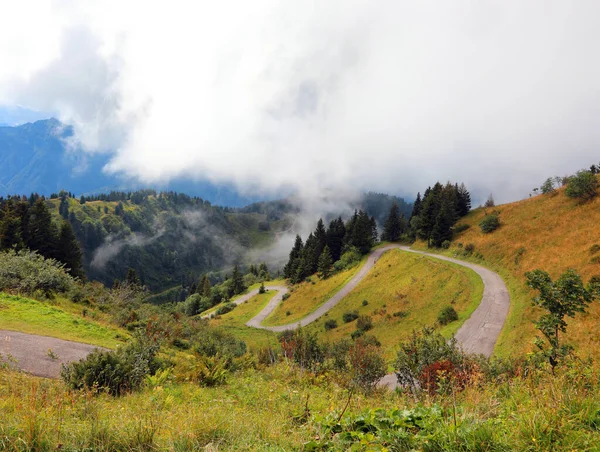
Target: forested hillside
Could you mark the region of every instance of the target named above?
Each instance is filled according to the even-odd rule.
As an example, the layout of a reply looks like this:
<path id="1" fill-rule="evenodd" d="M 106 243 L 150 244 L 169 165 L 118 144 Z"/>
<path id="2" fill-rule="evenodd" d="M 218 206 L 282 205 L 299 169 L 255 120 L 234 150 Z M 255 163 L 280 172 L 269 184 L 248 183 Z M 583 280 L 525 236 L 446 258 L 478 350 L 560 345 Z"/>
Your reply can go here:
<path id="1" fill-rule="evenodd" d="M 123 280 L 129 268 L 135 269 L 143 284 L 154 293 L 175 287 L 190 288 L 205 273 L 231 269 L 235 263 L 251 265 L 246 256 L 249 250 L 266 247 L 273 243 L 278 233 L 289 230 L 295 223 L 294 219 L 300 212 L 293 202 L 284 200 L 255 204 L 243 209 L 237 209 L 215 206 L 203 199 L 174 192 L 157 192 L 153 190 L 144 190 L 129 193 L 121 192 L 77 197 L 66 190 L 51 194 L 49 199 L 37 195 L 0 198 L 0 249 L 17 248 L 28 248 L 64 263 L 77 276 L 84 276 L 111 286 L 116 279 Z M 387 199 L 397 199 L 405 206 L 404 200 L 386 195 L 369 194 L 365 199 L 371 199 L 371 216 L 383 215 L 380 206 L 386 206 Z M 81 254 L 76 252 L 75 237 L 80 245 Z"/>

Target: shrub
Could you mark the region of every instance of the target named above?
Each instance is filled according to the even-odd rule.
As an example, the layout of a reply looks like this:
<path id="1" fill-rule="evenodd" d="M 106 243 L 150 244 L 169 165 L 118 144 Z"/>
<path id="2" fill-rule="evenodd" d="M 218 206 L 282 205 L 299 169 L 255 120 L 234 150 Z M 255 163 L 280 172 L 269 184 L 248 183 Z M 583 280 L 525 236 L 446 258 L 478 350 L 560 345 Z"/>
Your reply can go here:
<path id="1" fill-rule="evenodd" d="M 386 373 L 386 364 L 381 351 L 377 346 L 365 339 L 357 339 L 348 350 L 348 358 L 352 375 L 352 382 L 362 389 L 368 390 L 372 390 Z"/>
<path id="2" fill-rule="evenodd" d="M 473 243 L 469 243 L 465 245 L 464 250 L 465 254 L 469 255 L 473 253 L 475 249 L 475 245 Z"/>
<path id="3" fill-rule="evenodd" d="M 596 244 L 595 244 L 591 246 L 589 250 L 590 254 L 594 254 L 600 251 L 600 245 Z"/>
<path id="4" fill-rule="evenodd" d="M 466 224 L 463 223 L 458 225 L 453 228 L 453 232 L 456 234 L 458 234 L 467 230 L 470 228 L 470 225 Z"/>
<path id="5" fill-rule="evenodd" d="M 408 316 L 408 312 L 404 311 L 396 311 L 398 312 L 394 312 L 393 315 L 395 317 L 404 318 Z"/>
<path id="6" fill-rule="evenodd" d="M 344 313 L 342 318 L 343 318 L 344 323 L 349 323 L 355 320 L 359 317 L 359 315 L 357 311 L 352 311 L 350 312 L 346 312 Z"/>
<path id="7" fill-rule="evenodd" d="M 458 316 L 455 310 L 452 306 L 447 306 L 440 311 L 437 318 L 438 322 L 442 325 L 445 325 L 452 322 L 453 321 L 458 320 Z"/>
<path id="8" fill-rule="evenodd" d="M 228 371 L 227 367 L 228 365 L 227 360 L 221 357 L 217 356 L 210 357 L 206 356 L 198 356 L 198 365 L 196 369 L 196 378 L 198 383 L 202 386 L 211 387 L 223 384 L 226 382 Z"/>
<path id="9" fill-rule="evenodd" d="M 362 315 L 358 317 L 357 324 L 357 329 L 363 331 L 367 331 L 373 328 L 373 322 L 371 317 L 366 315 Z"/>
<path id="10" fill-rule="evenodd" d="M 286 316 L 290 316 L 291 315 L 291 311 L 287 310 L 289 311 L 286 311 L 285 315 L 286 313 Z"/>
<path id="11" fill-rule="evenodd" d="M 192 294 L 184 301 L 183 306 L 183 312 L 189 316 L 193 316 L 198 314 L 210 308 L 211 306 L 211 302 L 209 298 L 205 298 L 198 294 Z"/>
<path id="12" fill-rule="evenodd" d="M 580 199 L 585 201 L 593 198 L 597 195 L 598 183 L 597 177 L 590 171 L 583 170 L 578 172 L 575 176 L 571 176 L 568 180 L 567 186 L 565 190 L 566 195 L 571 198 Z"/>
<path id="13" fill-rule="evenodd" d="M 475 362 L 461 351 L 453 337 L 449 342 L 443 336 L 432 329 L 426 327 L 420 333 L 414 332 L 410 339 L 400 344 L 400 349 L 397 355 L 396 366 L 396 375 L 401 386 L 410 388 L 415 392 L 421 389 L 433 390 L 437 391 L 439 379 L 441 375 L 436 372 L 436 367 L 440 369 L 449 367 L 448 364 L 439 364 L 433 367 L 434 363 L 450 362 L 452 366 L 452 374 L 446 377 L 450 380 L 458 380 L 462 388 L 470 381 L 476 369 Z"/>
<path id="14" fill-rule="evenodd" d="M 351 337 L 354 341 L 355 340 L 359 338 L 365 334 L 365 331 L 361 330 L 355 330 L 356 331 L 352 332 Z"/>
<path id="15" fill-rule="evenodd" d="M 33 251 L 25 250 L 18 251 L 12 250 L 8 250 L 0 255 L 0 290 L 11 290 L 29 294 L 39 291 L 43 292 L 46 296 L 54 292 L 68 292 L 74 285 L 75 279 L 67 273 L 64 265 L 53 259 L 47 259 Z"/>
<path id="16" fill-rule="evenodd" d="M 362 306 L 367 306 L 369 304 L 368 301 L 369 300 L 363 300 L 362 302 Z"/>
<path id="17" fill-rule="evenodd" d="M 497 214 L 490 214 L 485 216 L 479 224 L 480 228 L 483 233 L 490 233 L 497 229 L 501 225 Z"/>
<path id="18" fill-rule="evenodd" d="M 238 306 L 235 303 L 231 302 L 219 307 L 216 311 L 216 315 L 223 315 L 230 312 Z"/>
<path id="19" fill-rule="evenodd" d="M 264 285 L 264 283 L 260 283 L 262 284 L 260 285 L 258 293 L 261 294 L 262 294 L 266 293 L 266 289 Z"/>
<path id="20" fill-rule="evenodd" d="M 319 342 L 315 333 L 306 331 L 303 327 L 295 330 L 286 330 L 279 335 L 279 340 L 284 356 L 288 359 L 292 360 L 303 368 L 314 370 L 324 361 L 325 355 L 323 346 Z"/>
<path id="21" fill-rule="evenodd" d="M 287 293 L 283 294 L 282 299 L 282 301 L 284 301 L 290 298 L 291 294 L 290 296 L 290 293 L 286 292 Z"/>
<path id="22" fill-rule="evenodd" d="M 334 319 L 330 319 L 326 321 L 324 325 L 325 330 L 328 331 L 337 328 L 337 321 Z"/>
<path id="23" fill-rule="evenodd" d="M 193 347 L 194 352 L 200 355 L 212 357 L 219 356 L 230 359 L 239 357 L 245 354 L 247 350 L 246 343 L 233 335 L 217 329 L 206 327 L 195 336 Z"/>
<path id="24" fill-rule="evenodd" d="M 61 372 L 61 377 L 70 388 L 75 390 L 88 389 L 105 391 L 114 396 L 118 396 L 139 389 L 146 377 L 156 372 L 160 368 L 156 355 L 161 347 L 149 337 L 138 334 L 135 341 L 116 351 L 95 350 L 83 360 L 64 365 Z"/>
<path id="25" fill-rule="evenodd" d="M 449 249 L 450 247 L 451 242 L 448 240 L 444 240 L 441 244 L 441 248 L 445 249 Z"/>
<path id="26" fill-rule="evenodd" d="M 362 256 L 359 250 L 355 247 L 349 247 L 343 253 L 338 261 L 334 263 L 334 268 L 337 272 L 351 267 L 355 264 L 360 261 Z"/>

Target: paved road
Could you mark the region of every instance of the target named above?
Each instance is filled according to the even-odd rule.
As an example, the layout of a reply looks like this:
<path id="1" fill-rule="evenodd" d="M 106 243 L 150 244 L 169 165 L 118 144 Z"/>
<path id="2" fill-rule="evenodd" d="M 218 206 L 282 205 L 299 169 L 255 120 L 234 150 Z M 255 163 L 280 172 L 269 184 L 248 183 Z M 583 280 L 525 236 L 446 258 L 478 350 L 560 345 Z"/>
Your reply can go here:
<path id="1" fill-rule="evenodd" d="M 91 345 L 47 337 L 5 330 L 0 330 L 0 359 L 9 363 L 22 370 L 37 376 L 52 378 L 59 377 L 62 364 L 83 359 L 92 351 L 99 347 Z"/>
<path id="2" fill-rule="evenodd" d="M 268 327 L 260 324 L 277 306 L 288 289 L 280 287 L 272 287 L 280 291 L 263 310 L 245 325 L 249 326 L 279 332 L 307 325 L 315 321 L 336 305 L 354 289 L 366 276 L 374 266 L 381 255 L 389 250 L 398 248 L 404 251 L 423 255 L 457 264 L 472 269 L 481 277 L 484 285 L 484 290 L 481 302 L 471 316 L 458 331 L 455 336 L 458 342 L 466 352 L 484 355 L 488 357 L 492 354 L 495 344 L 506 319 L 510 304 L 510 300 L 507 288 L 498 274 L 486 268 L 479 265 L 435 254 L 412 250 L 408 247 L 399 245 L 391 245 L 377 249 L 372 252 L 367 261 L 355 276 L 337 293 L 312 313 L 305 317 L 300 321 L 285 325 Z M 395 374 L 385 375 L 379 385 L 394 388 L 397 384 Z M 253 291 L 245 296 L 243 301 L 237 300 L 236 302 L 243 302 L 255 295 L 258 291 Z"/>
<path id="3" fill-rule="evenodd" d="M 301 326 L 305 326 L 313 322 L 322 316 L 336 305 L 354 289 L 365 277 L 373 267 L 381 255 L 390 249 L 397 248 L 397 245 L 390 245 L 373 251 L 369 256 L 366 262 L 355 276 L 331 298 L 323 304 L 316 310 L 299 321 L 280 326 L 265 326 L 261 325 L 262 321 L 276 308 L 284 293 L 278 294 L 258 315 L 246 323 L 247 326 L 264 329 L 275 332 L 281 332 L 286 330 L 295 329 Z"/>

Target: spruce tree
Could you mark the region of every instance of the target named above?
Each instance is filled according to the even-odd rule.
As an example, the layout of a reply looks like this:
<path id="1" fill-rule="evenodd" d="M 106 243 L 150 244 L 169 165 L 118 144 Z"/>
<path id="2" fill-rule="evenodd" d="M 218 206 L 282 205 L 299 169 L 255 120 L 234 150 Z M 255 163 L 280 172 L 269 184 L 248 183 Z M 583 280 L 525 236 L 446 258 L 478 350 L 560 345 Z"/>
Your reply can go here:
<path id="1" fill-rule="evenodd" d="M 331 268 L 333 263 L 333 260 L 329 249 L 326 245 L 319 259 L 318 266 L 318 271 L 321 277 L 324 279 L 328 278 L 331 272 Z"/>
<path id="2" fill-rule="evenodd" d="M 314 261 L 318 266 L 318 261 L 324 249 L 327 244 L 327 233 L 322 219 L 319 219 L 315 230 L 313 235 L 315 240 L 314 255 Z M 316 272 L 316 266 L 315 269 Z"/>
<path id="3" fill-rule="evenodd" d="M 385 241 L 395 242 L 399 240 L 401 235 L 404 231 L 400 215 L 400 210 L 396 202 L 391 207 L 388 217 L 384 225 L 384 229 L 381 238 Z"/>
<path id="4" fill-rule="evenodd" d="M 11 213 L 7 215 L 4 215 L 3 219 L 0 223 L 0 250 L 5 250 L 13 248 L 19 250 L 25 247 L 22 239 L 20 218 Z"/>
<path id="5" fill-rule="evenodd" d="M 200 291 L 201 289 L 201 295 L 204 297 L 210 297 L 211 295 L 211 289 L 212 291 L 211 283 L 209 277 L 205 274 L 203 277 L 201 284 Z"/>
<path id="6" fill-rule="evenodd" d="M 43 199 L 39 198 L 30 210 L 29 235 L 29 239 L 26 245 L 31 249 L 37 251 L 43 256 L 49 258 L 55 257 L 56 252 L 57 236 L 58 236 L 56 228 L 52 220 L 51 215 Z"/>
<path id="7" fill-rule="evenodd" d="M 436 247 L 440 247 L 444 241 L 452 239 L 452 228 L 457 219 L 456 210 L 456 193 L 454 187 L 447 185 L 443 190 L 441 194 L 440 207 L 436 217 L 436 221 L 432 230 L 431 237 L 431 244 Z"/>
<path id="8" fill-rule="evenodd" d="M 315 236 L 311 233 L 310 233 L 305 243 L 304 249 L 302 254 L 304 262 L 305 268 L 303 277 L 306 277 L 316 272 L 317 271 L 318 261 L 319 256 L 316 253 L 317 242 Z"/>
<path id="9" fill-rule="evenodd" d="M 338 261 L 340 258 L 346 232 L 346 228 L 343 221 L 341 217 L 339 217 L 331 221 L 327 233 L 327 245 L 329 248 L 334 262 Z"/>
<path id="10" fill-rule="evenodd" d="M 231 288 L 234 295 L 241 294 L 245 289 L 242 275 L 237 264 L 235 264 L 231 280 Z"/>
<path id="11" fill-rule="evenodd" d="M 471 208 L 471 196 L 463 182 L 461 185 L 456 188 L 457 199 L 458 205 L 457 212 L 459 217 L 463 217 L 463 216 L 467 215 Z"/>
<path id="12" fill-rule="evenodd" d="M 71 226 L 68 222 L 63 221 L 60 231 L 57 247 L 57 259 L 64 264 L 68 268 L 71 275 L 75 277 L 84 278 L 85 274 L 82 265 L 82 254 L 76 238 Z"/>
<path id="13" fill-rule="evenodd" d="M 129 266 L 124 283 L 129 286 L 140 286 L 141 284 L 140 280 L 135 269 Z"/>
<path id="14" fill-rule="evenodd" d="M 284 266 L 284 274 L 285 278 L 292 278 L 296 276 L 296 272 L 298 264 L 298 260 L 301 258 L 302 251 L 304 247 L 301 237 L 298 235 L 296 235 L 295 243 L 291 251 L 290 251 L 288 263 Z"/>
<path id="15" fill-rule="evenodd" d="M 437 182 L 432 189 L 428 188 L 422 203 L 422 209 L 419 215 L 420 225 L 419 235 L 421 239 L 426 240 L 429 246 L 431 246 L 431 238 L 434 226 L 435 226 L 441 203 L 441 195 L 443 188 L 441 184 Z"/>

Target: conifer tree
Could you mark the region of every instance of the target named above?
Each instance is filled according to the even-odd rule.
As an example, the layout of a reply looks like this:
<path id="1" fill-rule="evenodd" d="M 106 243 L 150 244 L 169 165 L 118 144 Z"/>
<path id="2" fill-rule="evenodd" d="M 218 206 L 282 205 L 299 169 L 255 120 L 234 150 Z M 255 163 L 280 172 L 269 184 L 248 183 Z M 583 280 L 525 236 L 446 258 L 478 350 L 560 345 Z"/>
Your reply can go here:
<path id="1" fill-rule="evenodd" d="M 463 182 L 461 185 L 456 187 L 457 201 L 457 207 L 458 205 L 457 212 L 459 217 L 463 217 L 463 216 L 467 215 L 471 208 L 471 196 Z"/>
<path id="2" fill-rule="evenodd" d="M 212 291 L 211 283 L 209 277 L 205 274 L 202 281 L 201 286 L 201 295 L 205 297 L 210 297 L 211 295 L 211 289 Z"/>
<path id="3" fill-rule="evenodd" d="M 314 255 L 314 262 L 316 263 L 315 270 L 316 272 L 316 266 L 318 266 L 318 261 L 324 249 L 327 244 L 327 232 L 324 226 L 323 220 L 319 219 L 315 230 L 313 235 L 315 240 Z"/>
<path id="4" fill-rule="evenodd" d="M 285 278 L 292 278 L 296 276 L 296 272 L 298 264 L 298 260 L 301 258 L 302 251 L 304 247 L 301 237 L 298 235 L 296 235 L 295 243 L 291 251 L 290 251 L 288 263 L 284 266 L 284 274 Z"/>
<path id="5" fill-rule="evenodd" d="M 65 264 L 68 269 L 70 274 L 75 277 L 84 278 L 85 274 L 82 265 L 82 255 L 81 250 L 71 226 L 68 222 L 63 221 L 60 231 L 57 247 L 57 260 Z"/>
<path id="6" fill-rule="evenodd" d="M 318 261 L 319 256 L 316 253 L 317 242 L 315 236 L 311 233 L 310 233 L 305 243 L 304 249 L 302 254 L 305 268 L 304 272 L 303 277 L 309 276 L 317 271 Z"/>
<path id="7" fill-rule="evenodd" d="M 399 208 L 396 202 L 391 207 L 388 217 L 384 225 L 384 229 L 382 235 L 382 240 L 394 242 L 399 240 L 401 235 L 404 231 Z"/>
<path id="8" fill-rule="evenodd" d="M 242 275 L 237 264 L 236 264 L 233 271 L 231 280 L 232 280 L 231 284 L 231 288 L 234 295 L 241 294 L 245 289 Z"/>
<path id="9" fill-rule="evenodd" d="M 333 261 L 335 262 L 339 260 L 341 256 L 341 251 L 343 246 L 344 240 L 346 233 L 346 228 L 343 221 L 341 217 L 340 217 L 331 221 L 327 233 L 327 246 L 329 247 Z"/>
<path id="10" fill-rule="evenodd" d="M 135 269 L 129 266 L 124 283 L 129 286 L 140 286 L 141 284 L 140 280 Z"/>
<path id="11" fill-rule="evenodd" d="M 11 212 L 10 214 L 5 214 L 2 221 L 0 223 L 0 250 L 5 250 L 13 248 L 19 250 L 25 247 L 22 239 L 21 228 L 21 223 L 19 218 Z"/>
<path id="12" fill-rule="evenodd" d="M 328 278 L 331 272 L 331 268 L 333 263 L 333 260 L 328 246 L 325 246 L 321 255 L 319 258 L 318 267 L 318 271 L 321 277 L 324 279 Z"/>
<path id="13" fill-rule="evenodd" d="M 52 220 L 51 215 L 43 199 L 39 198 L 30 210 L 29 235 L 29 240 L 26 244 L 29 248 L 38 252 L 45 257 L 54 258 L 56 252 L 57 232 L 56 228 Z"/>

